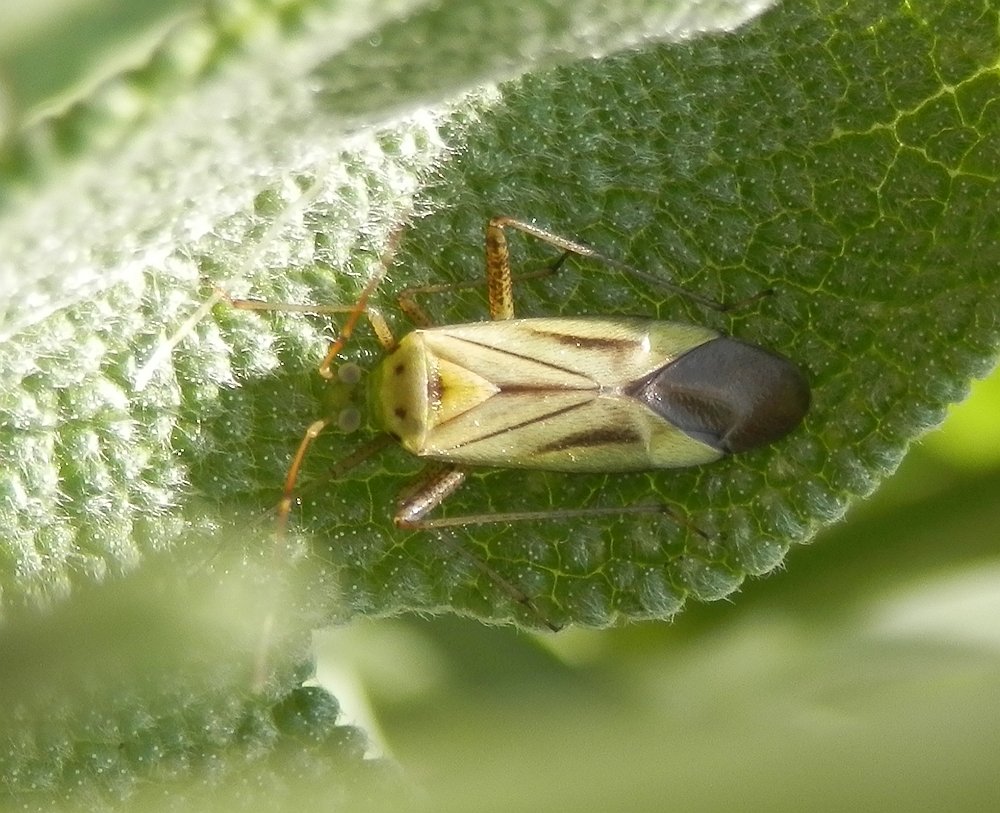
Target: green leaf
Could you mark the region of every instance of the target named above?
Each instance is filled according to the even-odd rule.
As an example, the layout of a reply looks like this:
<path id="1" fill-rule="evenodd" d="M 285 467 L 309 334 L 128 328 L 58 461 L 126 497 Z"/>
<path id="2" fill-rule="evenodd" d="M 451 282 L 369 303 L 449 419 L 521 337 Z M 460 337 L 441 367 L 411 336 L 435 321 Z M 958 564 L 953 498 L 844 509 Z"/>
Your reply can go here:
<path id="1" fill-rule="evenodd" d="M 369 612 L 452 606 L 486 617 L 601 625 L 620 617 L 664 617 L 676 611 L 688 595 L 710 600 L 729 594 L 747 574 L 763 574 L 780 563 L 789 543 L 805 541 L 895 469 L 910 440 L 939 421 L 946 403 L 960 398 L 969 379 L 993 364 L 997 333 L 996 176 L 983 170 L 991 138 L 987 115 L 996 73 L 967 65 L 945 50 L 950 12 L 925 20 L 913 14 L 817 18 L 783 8 L 734 38 L 709 39 L 531 75 L 503 89 L 503 99 L 466 130 L 463 152 L 443 166 L 422 200 L 433 211 L 408 229 L 380 302 L 391 310 L 394 289 L 427 282 L 463 282 L 480 273 L 482 224 L 494 213 L 508 213 L 584 240 L 602 251 L 719 299 L 739 299 L 773 286 L 778 295 L 752 312 L 725 319 L 580 263 L 550 282 L 519 289 L 520 314 L 651 312 L 664 318 L 702 321 L 782 352 L 806 367 L 814 387 L 814 406 L 803 430 L 771 449 L 700 469 L 635 476 L 589 477 L 516 472 L 482 472 L 444 507 L 453 514 L 618 504 L 663 499 L 711 537 L 708 542 L 668 519 L 535 524 L 416 535 L 400 535 L 387 523 L 401 480 L 419 469 L 400 452 L 356 473 L 360 481 L 309 493 L 300 521 L 325 557 L 342 565 L 355 603 Z M 482 298 L 473 292 L 428 305 L 441 323 L 485 318 Z M 316 444 L 301 480 L 309 483 L 354 446 L 331 438 Z M 533 600 L 539 612 L 517 606 L 516 595 L 460 551 L 470 551 Z M 535 268 L 553 259 L 551 249 L 521 241 L 518 266 Z M 282 289 L 258 287 L 266 299 L 287 299 Z M 370 344 L 356 351 L 363 364 L 376 352 Z M 993 14 L 978 20 L 989 31 Z"/>
<path id="2" fill-rule="evenodd" d="M 486 3 L 372 5 L 368 15 L 318 3 L 227 7 L 179 26 L 142 68 L 115 77 L 60 114 L 25 125 L 5 152 L 0 277 L 7 293 L 0 318 L 0 583 L 8 627 L 50 658 L 8 656 L 7 707 L 37 720 L 63 684 L 25 678 L 80 673 L 101 692 L 71 697 L 53 749 L 11 751 L 7 765 L 46 765 L 44 787 L 61 789 L 106 721 L 76 728 L 78 708 L 108 709 L 145 672 L 159 677 L 129 709 L 151 709 L 147 694 L 159 698 L 165 715 L 233 703 L 220 741 L 236 743 L 234 718 L 294 702 L 309 629 L 354 615 L 449 610 L 489 620 L 603 626 L 625 619 L 670 617 L 688 598 L 715 599 L 781 564 L 790 544 L 808 541 L 894 470 L 909 444 L 994 363 L 1000 329 L 998 14 L 990 4 L 786 3 L 738 31 L 665 44 L 697 28 L 730 29 L 742 16 L 694 20 L 676 15 L 695 6 L 635 3 L 620 11 L 527 1 L 498 15 Z M 789 355 L 809 373 L 815 401 L 803 428 L 773 447 L 703 468 L 624 476 L 577 476 L 503 471 L 478 473 L 443 509 L 448 515 L 663 502 L 706 536 L 666 517 L 532 523 L 407 534 L 391 526 L 395 495 L 420 464 L 395 449 L 331 483 L 308 487 L 363 440 L 329 431 L 316 441 L 301 474 L 303 506 L 293 511 L 286 546 L 273 545 L 270 516 L 296 444 L 331 392 L 314 370 L 336 325 L 300 314 L 239 312 L 223 305 L 186 327 L 215 284 L 234 294 L 282 302 L 351 303 L 401 223 L 404 236 L 378 300 L 398 335 L 407 329 L 393 299 L 407 285 L 469 281 L 482 273 L 482 225 L 494 213 L 522 217 L 706 296 L 733 301 L 773 287 L 775 296 L 725 317 L 588 262 L 570 261 L 556 277 L 517 287 L 519 314 L 628 313 L 704 323 Z M 124 630 L 123 655 L 113 657 L 114 612 L 87 614 L 88 600 L 119 607 L 116 584 L 149 598 L 148 629 L 162 629 L 175 607 L 209 605 L 188 628 L 221 631 L 221 646 L 179 638 L 151 669 L 136 632 Z M 87 620 L 77 637 L 94 642 L 84 667 L 66 656 L 65 639 L 42 633 L 39 605 Z M 485 318 L 484 295 L 468 290 L 425 301 L 434 317 L 445 322 Z M 549 247 L 517 238 L 514 263 L 529 270 L 552 261 Z M 379 348 L 363 325 L 344 355 L 370 368 Z M 134 776 L 117 786 L 99 766 L 87 775 L 112 796 L 132 794 Z M 115 747 L 142 740 L 144 728 L 122 724 L 105 739 Z M 197 683 L 217 661 L 231 665 L 215 687 Z M 180 697 L 166 690 L 191 671 L 197 679 Z M 239 630 L 214 602 L 230 595 Z M 578 59 L 642 42 L 642 48 L 604 58 Z M 261 592 L 270 579 L 287 588 L 276 598 Z M 179 755 L 206 747 L 179 736 Z M 248 749 L 225 750 L 233 768 Z"/>
<path id="3" fill-rule="evenodd" d="M 325 327 L 299 318 L 262 318 L 222 308 L 188 328 L 183 325 L 208 293 L 205 280 L 279 301 L 352 301 L 361 277 L 376 264 L 386 236 L 419 211 L 442 206 L 426 183 L 436 168 L 503 104 L 496 91 L 481 91 L 433 111 L 415 107 L 432 89 L 437 97 L 490 77 L 651 36 L 682 36 L 692 27 L 729 27 L 746 15 L 738 7 L 707 17 L 696 8 L 639 4 L 586 19 L 576 7 L 519 17 L 486 15 L 481 21 L 499 40 L 472 26 L 466 33 L 464 73 L 410 47 L 441 19 L 439 9 L 383 9 L 366 18 L 318 5 L 222 8 L 177 28 L 144 67 L 114 78 L 59 116 L 30 124 L 8 149 L 5 277 L 12 292 L 3 314 L 5 397 L 5 596 L 8 604 L 42 603 L 70 594 L 74 584 L 130 569 L 146 555 L 189 535 L 188 511 L 208 511 L 208 518 L 242 524 L 274 502 L 297 437 L 321 409 L 313 367 L 322 351 Z M 448 605 L 452 582 L 463 591 L 458 608 L 476 597 L 475 558 L 453 552 L 442 561 L 437 540 L 422 565 L 427 539 L 396 548 L 400 534 L 384 538 L 397 477 L 382 477 L 370 494 L 365 483 L 345 487 L 341 498 L 375 522 L 354 522 L 350 511 L 335 514 L 357 538 L 328 555 L 323 549 L 339 530 L 314 526 L 323 558 L 347 587 L 364 571 L 350 608 L 329 607 L 330 615 Z M 374 81 L 393 88 L 390 100 L 373 101 L 359 91 Z M 512 38 L 524 44 L 518 59 L 500 58 L 495 44 Z M 460 40 L 444 32 L 439 50 L 448 55 Z M 478 234 L 462 251 L 479 253 Z M 472 3 L 456 19 L 484 11 Z M 405 568 L 386 580 L 400 555 Z M 406 106 L 405 115 L 392 117 L 390 106 Z M 157 106 L 177 97 L 165 116 Z M 381 82 L 388 67 L 398 82 Z"/>
<path id="4" fill-rule="evenodd" d="M 498 63 L 496 42 L 525 42 L 523 58 L 551 62 L 569 40 L 583 48 L 572 13 L 538 18 L 535 43 L 518 22 L 484 19 L 463 69 L 401 45 L 406 36 L 426 38 L 443 12 L 432 9 L 370 22 L 380 34 L 319 57 L 322 26 L 297 7 L 201 22 L 177 34 L 163 52 L 175 57 L 202 43 L 195 93 L 116 148 L 120 170 L 107 175 L 80 106 L 45 126 L 88 144 L 64 186 L 47 185 L 5 219 L 20 283 L 7 308 L 5 516 L 8 602 L 47 600 L 96 575 L 124 569 L 188 531 L 175 506 L 239 524 L 276 502 L 289 457 L 304 427 L 322 412 L 322 383 L 311 371 L 322 351 L 324 327 L 308 317 L 243 313 L 219 306 L 165 353 L 164 344 L 209 291 L 204 280 L 275 302 L 351 302 L 397 223 L 410 222 L 379 302 L 390 311 L 395 290 L 425 282 L 468 281 L 481 273 L 482 223 L 495 212 L 527 218 L 709 297 L 733 300 L 773 287 L 777 294 L 757 307 L 725 318 L 583 262 L 517 292 L 520 314 L 635 313 L 702 322 L 784 353 L 808 370 L 815 403 L 803 429 L 774 447 L 701 468 L 621 477 L 481 472 L 445 508 L 454 514 L 663 501 L 705 536 L 667 517 L 532 523 L 436 533 L 400 533 L 391 526 L 394 495 L 419 464 L 396 451 L 307 496 L 292 522 L 343 586 L 348 605 L 328 608 L 332 616 L 450 607 L 486 618 L 602 625 L 624 618 L 670 616 L 691 596 L 709 600 L 730 594 L 748 574 L 765 573 L 894 469 L 911 439 L 934 423 L 996 352 L 996 258 L 993 11 L 969 19 L 962 3 L 936 8 L 777 9 L 741 32 L 534 71 L 498 92 L 465 97 L 447 114 L 416 109 L 413 101 L 512 69 Z M 307 459 L 300 482 L 309 483 L 356 444 L 327 432 Z M 483 299 L 474 291 L 427 304 L 442 322 L 484 318 Z M 636 7 L 630 28 L 609 24 L 602 46 L 631 41 L 664 12 Z M 547 248 L 521 240 L 514 261 L 529 268 L 552 260 Z M 404 66 L 386 99 L 359 90 Z M 345 355 L 371 365 L 376 345 L 360 340 Z M 959 53 L 945 44 L 958 25 L 967 46 Z M 131 91 L 151 81 L 148 69 L 127 77 Z M 370 125 L 399 109 L 407 115 L 375 131 Z M 162 52 L 152 91 L 165 86 Z M 57 241 L 42 230 L 43 217 L 56 224 Z M 242 59 L 226 37 L 240 31 Z M 124 91 L 117 79 L 98 98 Z"/>
<path id="5" fill-rule="evenodd" d="M 305 557 L 293 538 L 280 547 L 254 518 L 274 501 L 300 430 L 320 410 L 320 385 L 313 368 L 323 349 L 325 328 L 298 318 L 269 319 L 221 308 L 186 331 L 183 325 L 218 280 L 231 290 L 278 293 L 282 299 L 350 300 L 395 225 L 431 205 L 425 181 L 501 98 L 493 88 L 451 100 L 452 91 L 639 40 L 684 36 L 693 28 L 730 28 L 748 14 L 737 5 L 721 12 L 657 3 L 607 10 L 533 3 L 494 19 L 487 30 L 453 31 L 437 45 L 415 50 L 411 43 L 454 17 L 413 3 L 343 8 L 318 2 L 272 6 L 213 4 L 211 13 L 180 22 L 142 66 L 113 76 L 54 115 L 35 114 L 3 145 L 0 276 L 6 296 L 0 309 L 0 582 L 4 612 L 2 800 L 19 809 L 209 806 L 269 809 L 315 801 L 373 805 L 396 787 L 337 717 L 327 695 L 304 685 L 309 631 L 362 607 L 424 606 L 419 597 L 353 588 L 342 557 L 365 551 L 348 545 L 331 557 L 318 546 Z M 362 92 L 394 76 L 392 92 L 377 100 Z M 461 71 L 433 54 L 460 53 L 471 60 Z M 447 561 L 444 578 L 460 577 L 470 563 L 460 556 L 458 571 Z M 387 516 L 363 489 L 371 516 Z M 512 57 L 504 48 L 513 39 L 524 46 Z M 451 4 L 469 18 L 477 6 Z M 180 331 L 180 345 L 159 352 Z"/>

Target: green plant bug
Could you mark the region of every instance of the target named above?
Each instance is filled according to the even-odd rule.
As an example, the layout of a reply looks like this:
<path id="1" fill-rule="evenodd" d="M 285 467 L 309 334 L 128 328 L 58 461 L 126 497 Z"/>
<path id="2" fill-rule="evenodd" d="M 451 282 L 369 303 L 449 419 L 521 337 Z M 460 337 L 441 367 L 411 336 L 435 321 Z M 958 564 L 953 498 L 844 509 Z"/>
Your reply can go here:
<path id="1" fill-rule="evenodd" d="M 637 317 L 590 317 L 514 318 L 513 285 L 505 229 L 512 228 L 549 243 L 569 254 L 595 258 L 647 280 L 649 275 L 601 255 L 587 246 L 509 217 L 495 217 L 486 225 L 486 275 L 491 321 L 433 327 L 414 295 L 480 284 L 472 283 L 406 289 L 400 296 L 400 306 L 419 326 L 397 342 L 381 314 L 368 303 L 389 265 L 388 255 L 353 306 L 285 306 L 246 300 L 231 301 L 236 308 L 348 312 L 349 316 L 319 369 L 323 376 L 332 379 L 332 364 L 362 316 L 367 316 L 387 353 L 369 381 L 369 401 L 382 434 L 337 467 L 337 475 L 394 441 L 416 456 L 433 461 L 418 481 L 405 491 L 393 520 L 398 527 L 411 529 L 563 517 L 594 513 L 595 509 L 500 513 L 434 519 L 427 516 L 462 484 L 470 467 L 525 468 L 569 472 L 623 472 L 700 465 L 776 442 L 798 426 L 810 406 L 810 387 L 801 369 L 784 356 L 702 326 Z M 283 525 L 291 508 L 298 471 L 309 444 L 333 419 L 328 417 L 309 426 L 289 469 L 279 516 Z M 681 290 L 683 294 L 717 309 L 732 309 Z M 649 506 L 623 507 L 600 513 L 647 511 Z"/>
<path id="2" fill-rule="evenodd" d="M 802 369 L 784 356 L 702 326 L 638 317 L 588 317 L 514 318 L 513 281 L 553 273 L 569 254 L 589 257 L 722 311 L 734 308 L 700 297 L 598 253 L 588 246 L 510 217 L 495 217 L 486 226 L 486 278 L 491 320 L 446 326 L 433 326 L 415 296 L 481 285 L 480 281 L 405 289 L 399 296 L 400 307 L 418 327 L 397 341 L 379 311 L 368 303 L 390 266 L 395 240 L 354 306 L 283 305 L 249 300 L 229 300 L 237 308 L 349 314 L 319 369 L 324 378 L 333 378 L 334 361 L 362 318 L 367 317 L 386 353 L 368 382 L 369 404 L 380 433 L 334 467 L 328 476 L 334 479 L 394 442 L 429 463 L 416 480 L 401 492 L 393 521 L 402 530 L 630 513 L 667 513 L 704 537 L 703 533 L 660 504 L 490 513 L 438 518 L 427 516 L 460 487 L 472 467 L 524 468 L 566 472 L 623 472 L 702 465 L 778 441 L 797 427 L 810 407 L 810 388 Z M 511 228 L 558 247 L 564 254 L 548 269 L 514 278 L 511 272 L 505 230 Z M 289 467 L 278 512 L 279 532 L 283 534 L 295 496 L 297 476 L 310 443 L 332 422 L 354 426 L 358 419 L 342 415 L 318 420 L 308 428 Z M 477 558 L 476 564 L 542 618 L 530 599 Z"/>

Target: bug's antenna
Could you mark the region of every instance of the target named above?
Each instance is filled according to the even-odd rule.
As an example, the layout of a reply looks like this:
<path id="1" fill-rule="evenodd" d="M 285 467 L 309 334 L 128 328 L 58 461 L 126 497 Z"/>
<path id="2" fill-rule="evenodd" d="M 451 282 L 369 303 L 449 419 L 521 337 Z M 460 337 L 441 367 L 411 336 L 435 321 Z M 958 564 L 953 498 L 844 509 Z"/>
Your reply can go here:
<path id="1" fill-rule="evenodd" d="M 371 296 L 381 283 L 387 273 L 392 258 L 395 254 L 402 234 L 402 229 L 396 229 L 391 235 L 381 258 L 378 271 L 369 279 L 357 301 L 349 312 L 349 316 L 336 339 L 331 344 L 319 368 L 320 375 L 328 379 L 333 378 L 332 365 L 340 351 L 351 336 L 361 316 L 367 314 L 380 341 L 388 353 L 395 345 L 395 341 L 381 317 L 369 307 L 368 303 Z"/>

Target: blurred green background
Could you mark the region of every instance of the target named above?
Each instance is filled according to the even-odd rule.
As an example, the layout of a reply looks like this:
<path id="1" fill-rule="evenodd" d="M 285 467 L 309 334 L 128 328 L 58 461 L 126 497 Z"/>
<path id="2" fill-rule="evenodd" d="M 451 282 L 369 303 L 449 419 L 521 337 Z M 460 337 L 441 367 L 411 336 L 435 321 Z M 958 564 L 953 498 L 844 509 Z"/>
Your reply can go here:
<path id="1" fill-rule="evenodd" d="M 953 409 L 944 426 L 915 445 L 895 476 L 874 497 L 853 507 L 844 521 L 820 535 L 813 545 L 792 550 L 783 571 L 749 583 L 730 601 L 689 607 L 671 624 L 649 624 L 602 632 L 572 630 L 540 637 L 451 617 L 377 620 L 316 634 L 320 679 L 343 702 L 348 720 L 367 727 L 380 750 L 398 759 L 412 779 L 431 789 L 439 810 L 597 810 L 617 808 L 664 810 L 998 810 L 1000 801 L 1000 373 L 974 385 L 969 400 Z M 50 108 L 140 56 L 189 5 L 185 2 L 1 0 L 0 13 L 0 134 L 17 118 Z"/>
<path id="2" fill-rule="evenodd" d="M 168 27 L 190 10 L 201 5 L 187 0 L 39 0 L 30 3 L 0 0 L 0 79 L 15 111 L 29 114 L 56 104 L 62 99 L 84 92 L 101 78 L 142 60 Z"/>

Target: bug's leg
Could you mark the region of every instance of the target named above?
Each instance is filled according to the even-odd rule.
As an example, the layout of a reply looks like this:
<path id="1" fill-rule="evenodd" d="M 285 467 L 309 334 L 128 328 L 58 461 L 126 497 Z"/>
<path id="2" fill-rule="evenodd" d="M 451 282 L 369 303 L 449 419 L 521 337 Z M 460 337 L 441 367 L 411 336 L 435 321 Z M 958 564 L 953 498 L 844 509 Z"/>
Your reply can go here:
<path id="1" fill-rule="evenodd" d="M 399 307 L 417 327 L 428 327 L 434 325 L 433 321 L 416 299 L 417 295 L 446 293 L 478 287 L 487 284 L 486 280 L 476 279 L 463 282 L 415 286 L 404 289 L 397 295 Z M 511 281 L 519 282 L 544 278 L 556 273 L 569 254 L 564 253 L 558 260 L 543 268 L 528 272 L 510 275 Z"/>
<path id="2" fill-rule="evenodd" d="M 420 529 L 428 527 L 425 517 L 429 513 L 457 490 L 466 479 L 467 471 L 452 464 L 427 464 L 416 479 L 400 493 L 397 511 L 393 519 L 394 524 L 401 529 L 408 530 Z"/>
<path id="3" fill-rule="evenodd" d="M 536 271 L 512 275 L 510 267 L 509 254 L 504 227 L 510 225 L 516 228 L 520 222 L 505 218 L 493 218 L 486 226 L 486 281 L 491 320 L 507 320 L 514 319 L 513 282 L 542 278 L 556 273 L 568 256 L 584 246 L 563 240 L 564 253 L 552 264 Z M 416 294 L 441 293 L 477 287 L 483 283 L 479 279 L 466 282 L 421 286 L 404 289 L 398 296 L 400 308 L 418 327 L 426 327 L 434 324 L 426 312 L 416 301 Z M 557 241 L 562 239 L 552 235 Z M 591 252 L 590 256 L 599 256 Z"/>
<path id="4" fill-rule="evenodd" d="M 393 350 L 396 342 L 379 310 L 367 305 L 367 301 L 384 274 L 377 274 L 368 282 L 358 302 L 351 306 L 339 305 L 316 305 L 285 303 L 277 303 L 255 300 L 233 299 L 221 289 L 216 289 L 216 296 L 235 308 L 249 310 L 274 311 L 320 314 L 349 313 L 349 318 L 337 337 L 332 343 L 319 369 L 320 374 L 329 379 L 335 377 L 332 368 L 333 360 L 353 333 L 354 328 L 362 315 L 367 317 L 380 342 L 387 351 Z M 279 539 L 284 536 L 290 511 L 295 499 L 295 485 L 302 462 L 311 443 L 326 427 L 336 420 L 329 417 L 314 421 L 307 429 L 300 442 L 286 476 L 281 499 L 277 507 L 277 534 Z M 380 435 L 374 440 L 337 464 L 321 483 L 339 476 L 391 442 L 387 435 Z"/>
<path id="5" fill-rule="evenodd" d="M 400 237 L 398 230 L 390 239 L 389 244 L 381 259 L 379 271 L 371 276 L 354 305 L 308 305 L 264 302 L 253 300 L 234 300 L 219 289 L 218 293 L 234 307 L 244 309 L 323 314 L 347 313 L 348 317 L 337 337 L 331 344 L 318 369 L 323 377 L 330 379 L 335 377 L 331 366 L 363 315 L 369 320 L 377 337 L 387 353 L 396 347 L 396 341 L 380 312 L 368 304 L 371 296 L 384 278 Z M 277 507 L 277 534 L 279 539 L 284 536 L 290 512 L 295 499 L 295 487 L 302 463 L 312 441 L 332 422 L 333 418 L 323 418 L 312 423 L 303 436 L 287 472 L 281 499 Z M 337 464 L 324 481 L 337 477 L 389 444 L 392 440 L 386 435 L 380 435 Z"/>
<path id="6" fill-rule="evenodd" d="M 334 304 L 320 305 L 278 302 L 260 300 L 232 298 L 221 288 L 216 287 L 215 296 L 235 309 L 274 312 L 285 312 L 318 315 L 329 315 L 341 313 L 350 313 L 347 323 L 331 346 L 334 350 L 333 355 L 335 355 L 352 333 L 360 315 L 366 311 L 364 307 L 359 310 L 357 305 L 340 305 Z M 320 373 L 326 378 L 332 378 L 333 374 L 330 369 L 332 358 L 325 358 L 319 369 Z"/>
<path id="7" fill-rule="evenodd" d="M 509 227 L 548 243 L 569 253 L 594 259 L 610 267 L 642 280 L 648 284 L 668 290 L 701 305 L 720 312 L 729 312 L 746 307 L 759 300 L 774 294 L 773 289 L 768 289 L 752 296 L 734 302 L 726 303 L 701 296 L 679 286 L 602 254 L 585 244 L 558 235 L 529 223 L 509 217 L 502 216 L 491 219 L 487 228 L 487 253 L 490 258 L 490 233 L 495 231 L 501 235 L 500 239 L 502 247 L 496 256 L 496 261 L 507 265 L 507 273 L 509 277 L 509 260 L 507 256 L 506 242 L 502 235 L 503 229 Z"/>
<path id="8" fill-rule="evenodd" d="M 396 342 L 380 312 L 367 306 L 367 300 L 380 277 L 367 285 L 358 304 L 353 308 L 347 322 L 337 338 L 331 345 L 319 368 L 320 374 L 327 378 L 333 378 L 332 365 L 334 360 L 353 330 L 362 313 L 366 315 L 380 341 L 387 352 L 395 347 Z M 298 473 L 308 447 L 324 428 L 332 422 L 330 418 L 315 421 L 305 433 L 287 474 L 281 501 L 279 505 L 278 522 L 279 533 L 283 535 L 294 498 L 294 492 Z M 361 449 L 365 453 L 355 461 L 358 451 L 337 465 L 327 479 L 338 476 L 386 446 L 391 440 L 388 435 L 379 435 L 369 444 Z"/>
<path id="9" fill-rule="evenodd" d="M 331 379 L 335 376 L 332 370 L 333 361 L 352 334 L 362 315 L 367 317 L 384 349 L 388 352 L 395 348 L 396 342 L 384 319 L 376 308 L 369 306 L 369 299 L 382 282 L 397 248 L 403 229 L 397 229 L 390 237 L 380 260 L 378 271 L 371 276 L 354 305 L 309 305 L 263 302 L 252 300 L 233 300 L 223 292 L 216 290 L 234 307 L 243 309 L 293 312 L 319 314 L 348 313 L 348 317 L 338 336 L 332 343 L 318 369 L 323 378 Z"/>
<path id="10" fill-rule="evenodd" d="M 287 526 L 288 519 L 294 500 L 294 491 L 300 467 L 307 451 L 312 442 L 323 430 L 330 423 L 330 419 L 320 419 L 310 425 L 300 442 L 298 448 L 286 475 L 282 496 L 277 507 L 277 534 L 280 539 L 284 536 Z"/>
<path id="11" fill-rule="evenodd" d="M 507 320 L 514 319 L 513 282 L 540 278 L 556 273 L 571 251 L 567 249 L 559 259 L 547 267 L 536 271 L 515 275 L 511 273 L 507 243 L 503 228 L 506 223 L 503 218 L 495 218 L 486 225 L 486 281 L 491 320 Z M 479 286 L 482 282 L 474 280 L 467 282 L 439 285 L 431 285 L 405 289 L 399 296 L 400 308 L 420 327 L 428 326 L 433 323 L 415 299 L 415 294 L 440 293 Z"/>
<path id="12" fill-rule="evenodd" d="M 316 305 L 285 303 L 276 303 L 254 300 L 233 299 L 219 289 L 219 295 L 234 308 L 249 310 L 294 312 L 324 315 L 339 313 L 349 313 L 348 318 L 336 338 L 331 344 L 318 369 L 323 377 L 329 379 L 335 377 L 332 369 L 333 361 L 353 333 L 356 326 L 362 315 L 367 318 L 384 349 L 388 352 L 395 348 L 396 342 L 384 318 L 376 308 L 368 305 L 368 299 L 381 280 L 382 274 L 374 276 L 366 285 L 359 300 L 353 305 Z"/>
<path id="13" fill-rule="evenodd" d="M 391 351 L 396 343 L 384 319 L 378 311 L 367 307 L 367 298 L 374 289 L 370 281 L 359 302 L 351 311 L 351 315 L 337 339 L 333 342 L 318 371 L 325 377 L 332 378 L 332 362 L 351 334 L 362 313 L 367 316 L 377 336 L 387 351 Z M 302 439 L 287 473 L 281 501 L 278 508 L 278 533 L 283 536 L 294 499 L 295 486 L 299 470 L 307 450 L 314 439 L 333 421 L 330 417 L 312 423 Z M 333 479 L 391 443 L 391 438 L 384 434 L 376 437 L 373 441 L 338 464 L 326 479 Z"/>
<path id="14" fill-rule="evenodd" d="M 393 520 L 395 525 L 402 529 L 411 530 L 441 527 L 432 520 L 425 520 L 426 515 L 440 504 L 460 487 L 466 478 L 468 472 L 457 466 L 446 464 L 429 464 L 413 482 L 401 494 L 397 512 Z M 560 631 L 561 627 L 551 622 L 526 594 L 485 562 L 462 547 L 443 537 L 444 542 L 470 560 L 476 567 L 508 593 L 514 600 L 523 605 L 547 627 L 554 632 Z"/>
<path id="15" fill-rule="evenodd" d="M 492 320 L 508 320 L 514 318 L 514 305 L 508 246 L 504 232 L 502 218 L 492 218 L 486 227 L 486 267 L 488 294 L 491 316 Z"/>
<path id="16" fill-rule="evenodd" d="M 635 514 L 665 514 L 678 524 L 707 539 L 708 535 L 689 520 L 679 515 L 667 506 L 660 503 L 644 503 L 639 505 L 568 509 L 555 509 L 519 512 L 489 513 L 451 517 L 424 519 L 420 519 L 418 523 L 405 526 L 409 528 L 434 529 L 449 527 L 543 520 L 563 520 L 582 517 L 613 516 Z"/>
<path id="17" fill-rule="evenodd" d="M 289 514 L 294 503 L 305 494 L 341 476 L 395 442 L 391 436 L 385 433 L 381 433 L 337 462 L 321 477 L 312 481 L 304 488 L 296 491 L 295 487 L 299 470 L 308 448 L 312 442 L 331 421 L 327 419 L 314 422 L 303 437 L 287 474 L 281 499 L 276 508 L 278 516 L 277 523 L 279 537 L 284 534 Z"/>

